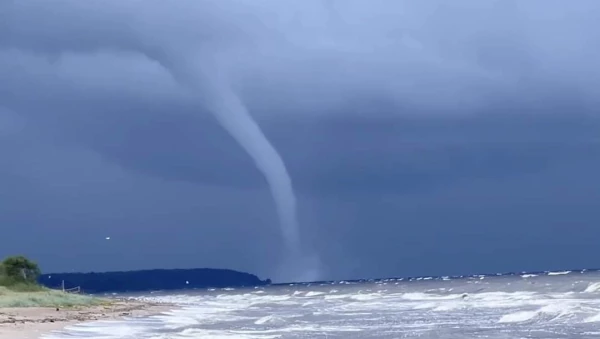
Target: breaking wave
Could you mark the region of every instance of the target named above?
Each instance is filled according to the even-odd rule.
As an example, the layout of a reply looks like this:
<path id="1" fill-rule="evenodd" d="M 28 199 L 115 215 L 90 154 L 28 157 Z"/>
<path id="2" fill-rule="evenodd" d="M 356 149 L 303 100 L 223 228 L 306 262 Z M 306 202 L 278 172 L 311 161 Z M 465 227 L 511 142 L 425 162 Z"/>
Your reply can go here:
<path id="1" fill-rule="evenodd" d="M 600 276 L 599 272 L 564 271 L 482 275 L 459 277 L 428 277 L 278 285 L 253 289 L 228 289 L 191 291 L 181 294 L 157 294 L 137 299 L 172 303 L 180 306 L 168 312 L 150 317 L 95 322 L 71 326 L 62 331 L 44 336 L 43 339 L 61 339 L 77 337 L 113 339 L 171 339 L 197 337 L 202 338 L 389 338 L 408 337 L 431 338 L 505 338 L 531 337 L 531 333 L 539 333 L 539 338 L 588 338 L 589 333 L 596 333 L 600 317 Z"/>

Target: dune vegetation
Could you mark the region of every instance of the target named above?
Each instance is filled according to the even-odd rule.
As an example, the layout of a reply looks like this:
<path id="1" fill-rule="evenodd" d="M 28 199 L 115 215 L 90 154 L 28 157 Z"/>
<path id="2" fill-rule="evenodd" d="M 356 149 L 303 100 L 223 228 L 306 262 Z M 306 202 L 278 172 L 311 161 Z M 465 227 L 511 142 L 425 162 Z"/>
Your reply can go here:
<path id="1" fill-rule="evenodd" d="M 69 307 L 78 306 L 99 305 L 108 302 L 102 299 L 84 295 L 65 292 L 61 290 L 55 290 L 44 287 L 37 283 L 41 271 L 36 263 L 22 256 L 9 257 L 0 263 L 0 308 L 11 307 Z"/>

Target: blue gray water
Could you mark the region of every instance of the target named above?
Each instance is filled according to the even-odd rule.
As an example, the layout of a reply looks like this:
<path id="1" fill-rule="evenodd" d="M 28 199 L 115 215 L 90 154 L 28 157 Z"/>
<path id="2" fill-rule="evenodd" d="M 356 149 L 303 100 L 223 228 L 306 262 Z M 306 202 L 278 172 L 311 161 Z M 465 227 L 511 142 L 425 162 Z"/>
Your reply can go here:
<path id="1" fill-rule="evenodd" d="M 154 294 L 139 298 L 177 304 L 180 308 L 152 317 L 88 323 L 69 327 L 64 331 L 46 335 L 44 339 L 78 338 L 127 339 L 226 338 L 486 338 L 600 338 L 600 272 L 575 271 L 571 272 L 549 272 L 537 274 L 399 279 L 389 279 L 377 281 L 339 282 L 262 287 L 249 289 L 193 290 L 167 294 Z"/>

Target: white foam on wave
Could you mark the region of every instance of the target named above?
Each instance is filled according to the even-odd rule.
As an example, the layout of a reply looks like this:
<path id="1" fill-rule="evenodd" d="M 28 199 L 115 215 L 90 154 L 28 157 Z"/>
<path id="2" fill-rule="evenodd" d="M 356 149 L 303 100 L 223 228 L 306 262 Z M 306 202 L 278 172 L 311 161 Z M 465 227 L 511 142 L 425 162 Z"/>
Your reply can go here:
<path id="1" fill-rule="evenodd" d="M 535 311 L 519 311 L 521 312 L 517 312 L 505 315 L 500 318 L 498 322 L 501 323 L 513 323 L 524 322 L 532 319 L 537 316 L 537 312 Z"/>
<path id="2" fill-rule="evenodd" d="M 338 295 L 328 295 L 324 296 L 324 299 L 327 300 L 334 300 L 345 299 L 350 297 L 350 295 L 346 294 L 342 294 Z"/>
<path id="3" fill-rule="evenodd" d="M 457 294 L 441 295 L 434 294 L 420 293 L 406 293 L 402 295 L 402 299 L 408 300 L 419 301 L 424 300 L 422 301 L 435 300 L 448 300 L 457 299 L 461 298 L 461 295 Z"/>
<path id="4" fill-rule="evenodd" d="M 245 333 L 242 331 L 233 331 L 211 330 L 192 328 L 194 329 L 185 329 L 179 334 L 172 338 L 197 338 L 220 339 L 270 339 L 281 338 L 281 335 L 266 334 L 254 333 L 256 332 Z"/>
<path id="5" fill-rule="evenodd" d="M 99 338 L 138 338 L 148 333 L 148 326 L 134 321 L 120 320 L 116 320 L 112 321 L 98 321 L 68 326 L 63 329 L 71 334 L 67 337 Z M 63 334 L 59 332 L 41 335 L 41 339 L 60 339 L 65 338 Z"/>
<path id="6" fill-rule="evenodd" d="M 323 295 L 325 294 L 325 292 L 321 292 L 311 291 L 307 293 L 306 292 L 306 297 L 313 297 Z"/>
<path id="7" fill-rule="evenodd" d="M 380 293 L 327 295 L 322 298 L 329 303 L 335 302 L 335 306 L 328 308 L 327 314 L 344 313 L 355 311 L 374 311 L 384 309 L 398 311 L 423 310 L 429 309 L 434 312 L 448 312 L 460 309 L 485 309 L 489 310 L 531 306 L 543 307 L 549 303 L 548 299 L 533 292 L 494 292 L 466 294 L 451 294 L 415 293 L 396 293 L 378 294 Z M 340 300 L 350 300 L 358 302 L 345 303 Z"/>
<path id="8" fill-rule="evenodd" d="M 584 291 L 586 293 L 592 293 L 600 291 L 600 282 L 596 282 L 594 283 L 590 283 Z"/>
<path id="9" fill-rule="evenodd" d="M 558 271 L 554 272 L 548 272 L 547 275 L 550 276 L 566 275 L 572 272 L 570 271 Z"/>
<path id="10" fill-rule="evenodd" d="M 456 309 L 467 308 L 467 305 L 463 303 L 454 302 L 452 303 L 446 303 L 436 307 L 432 309 L 434 312 L 446 312 L 456 310 Z"/>
<path id="11" fill-rule="evenodd" d="M 497 309 L 507 309 L 519 307 L 535 306 L 542 307 L 548 305 L 552 300 L 532 292 L 488 292 L 484 293 L 460 294 L 449 294 L 445 295 L 424 293 L 408 293 L 400 295 L 397 305 L 403 305 L 410 301 L 412 310 L 422 310 L 429 309 L 435 312 L 448 312 L 460 309 L 486 309 L 490 310 Z"/>
<path id="12" fill-rule="evenodd" d="M 539 275 L 533 274 L 524 274 L 520 276 L 523 278 L 529 278 L 536 277 Z"/>
<path id="13" fill-rule="evenodd" d="M 370 294 L 363 294 L 349 295 L 348 297 L 353 300 L 360 301 L 367 301 L 377 299 L 381 297 L 381 295 L 377 293 L 372 293 Z"/>
<path id="14" fill-rule="evenodd" d="M 583 320 L 585 321 L 582 322 L 587 323 L 591 323 L 600 322 L 600 313 L 593 316 L 591 316 Z"/>
<path id="15" fill-rule="evenodd" d="M 172 311 L 165 315 L 152 316 L 160 321 L 165 329 L 175 329 L 185 327 L 240 321 L 251 319 L 253 317 L 241 316 L 232 314 L 232 312 L 238 311 L 230 308 L 218 308 L 207 305 L 204 307 L 200 306 L 187 308 L 179 310 Z"/>
<path id="16" fill-rule="evenodd" d="M 200 325 L 223 323 L 253 319 L 255 318 L 248 316 L 242 316 L 234 314 L 253 308 L 260 307 L 266 304 L 284 304 L 289 303 L 290 295 L 272 295 L 262 294 L 247 293 L 243 294 L 225 294 L 214 296 L 188 296 L 184 295 L 160 297 L 165 299 L 175 304 L 184 305 L 183 308 L 171 311 L 155 317 L 164 323 L 165 328 L 172 329 Z"/>
<path id="17" fill-rule="evenodd" d="M 433 302 L 430 302 L 426 303 L 419 303 L 415 305 L 412 309 L 414 310 L 431 309 L 435 308 L 438 304 L 438 303 Z"/>
<path id="18" fill-rule="evenodd" d="M 241 330 L 229 331 L 233 333 L 244 334 L 260 335 L 265 334 L 272 334 L 279 333 L 278 338 L 282 338 L 281 333 L 304 332 L 304 333 L 311 332 L 361 332 L 364 330 L 362 328 L 353 326 L 331 326 L 323 325 L 312 323 L 304 323 L 300 324 L 296 324 L 283 328 L 274 329 L 256 330 Z"/>
<path id="19" fill-rule="evenodd" d="M 538 318 L 542 318 L 548 322 L 555 321 L 562 318 L 576 315 L 577 310 L 572 304 L 560 302 L 556 302 L 542 307 L 533 311 L 522 311 L 509 314 L 503 316 L 499 319 L 498 323 L 515 323 L 531 321 Z"/>
<path id="20" fill-rule="evenodd" d="M 269 316 L 265 316 L 255 321 L 254 324 L 258 325 L 269 324 L 279 324 L 284 323 L 287 321 L 281 317 L 280 317 L 273 315 L 267 315 Z"/>

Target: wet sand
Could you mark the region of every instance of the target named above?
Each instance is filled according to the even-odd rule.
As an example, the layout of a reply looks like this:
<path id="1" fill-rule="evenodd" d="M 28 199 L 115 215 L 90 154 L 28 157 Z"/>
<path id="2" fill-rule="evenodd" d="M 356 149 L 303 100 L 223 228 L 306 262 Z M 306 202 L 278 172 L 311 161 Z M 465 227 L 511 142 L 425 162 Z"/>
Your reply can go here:
<path id="1" fill-rule="evenodd" d="M 0 339 L 38 339 L 44 334 L 61 329 L 67 326 L 88 321 L 117 319 L 123 317 L 141 317 L 156 314 L 170 310 L 174 308 L 172 305 L 135 301 L 131 301 L 121 300 L 110 305 L 96 306 L 84 306 L 61 309 L 41 307 L 13 308 L 0 308 Z"/>

